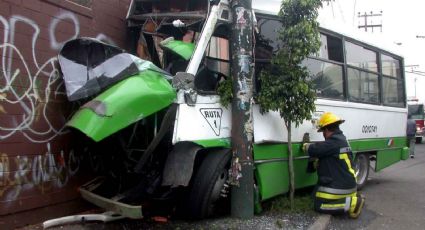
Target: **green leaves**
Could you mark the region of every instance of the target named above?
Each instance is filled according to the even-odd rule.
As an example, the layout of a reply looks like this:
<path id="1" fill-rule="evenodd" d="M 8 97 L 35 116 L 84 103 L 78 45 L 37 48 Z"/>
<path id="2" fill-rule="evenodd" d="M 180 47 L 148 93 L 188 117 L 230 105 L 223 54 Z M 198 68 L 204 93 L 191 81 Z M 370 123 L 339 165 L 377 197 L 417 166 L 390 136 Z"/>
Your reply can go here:
<path id="1" fill-rule="evenodd" d="M 289 27 L 294 24 L 303 19 L 306 19 L 310 21 L 316 21 L 318 14 L 318 9 L 322 6 L 322 2 L 319 0 L 283 0 L 281 6 L 280 10 L 279 15 L 282 19 L 285 27 Z"/>
<path id="2" fill-rule="evenodd" d="M 260 106 L 262 112 L 275 111 L 279 111 L 281 117 L 289 124 L 293 123 L 297 126 L 304 120 L 309 120 L 314 112 L 316 95 L 308 78 L 309 74 L 305 67 L 301 67 L 300 63 L 311 54 L 317 52 L 320 47 L 319 25 L 316 20 L 318 15 L 318 9 L 322 4 L 320 0 L 282 0 L 281 9 L 279 14 L 283 27 L 279 30 L 279 34 L 278 38 L 283 46 L 272 59 L 272 66 L 261 73 L 260 78 L 261 89 L 256 99 Z"/>
<path id="3" fill-rule="evenodd" d="M 220 95 L 220 101 L 221 105 L 222 105 L 227 108 L 227 107 L 231 102 L 233 96 L 232 89 L 232 82 L 231 78 L 228 78 L 224 81 L 220 82 L 218 87 L 217 90 L 218 95 Z"/>

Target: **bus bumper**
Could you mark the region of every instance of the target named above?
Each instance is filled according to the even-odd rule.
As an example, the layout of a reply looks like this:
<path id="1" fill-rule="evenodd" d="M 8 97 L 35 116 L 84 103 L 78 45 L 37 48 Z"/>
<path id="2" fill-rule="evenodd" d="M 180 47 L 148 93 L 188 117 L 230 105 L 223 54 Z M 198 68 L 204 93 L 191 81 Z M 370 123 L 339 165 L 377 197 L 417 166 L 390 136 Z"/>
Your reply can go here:
<path id="1" fill-rule="evenodd" d="M 409 157 L 409 147 L 404 147 L 402 150 L 401 159 L 404 160 L 408 159 Z"/>
<path id="2" fill-rule="evenodd" d="M 122 216 L 133 219 L 140 219 L 143 217 L 142 212 L 142 205 L 131 205 L 117 201 L 113 197 L 119 197 L 119 195 L 109 198 L 97 194 L 93 191 L 105 182 L 104 178 L 99 177 L 81 186 L 79 190 L 83 198 L 88 201 L 108 211 L 111 211 Z"/>

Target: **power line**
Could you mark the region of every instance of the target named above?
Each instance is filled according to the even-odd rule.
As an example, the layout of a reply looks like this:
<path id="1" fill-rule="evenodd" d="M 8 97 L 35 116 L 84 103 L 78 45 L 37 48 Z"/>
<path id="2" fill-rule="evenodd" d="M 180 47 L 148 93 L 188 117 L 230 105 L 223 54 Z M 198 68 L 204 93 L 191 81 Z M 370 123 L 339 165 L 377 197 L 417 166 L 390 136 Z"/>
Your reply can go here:
<path id="1" fill-rule="evenodd" d="M 419 71 L 407 71 L 407 70 L 404 72 L 409 73 L 410 73 L 421 76 L 425 76 L 425 72 Z"/>
<path id="2" fill-rule="evenodd" d="M 338 0 L 336 3 L 339 9 L 339 12 L 342 18 L 343 22 L 343 23 L 347 23 L 346 22 L 342 8 L 340 3 L 339 2 Z"/>
<path id="3" fill-rule="evenodd" d="M 353 25 L 354 27 L 355 16 L 356 8 L 356 4 L 357 0 L 354 1 L 353 10 Z"/>
<path id="4" fill-rule="evenodd" d="M 418 73 L 425 74 L 425 72 L 416 70 L 412 70 L 412 72 Z"/>

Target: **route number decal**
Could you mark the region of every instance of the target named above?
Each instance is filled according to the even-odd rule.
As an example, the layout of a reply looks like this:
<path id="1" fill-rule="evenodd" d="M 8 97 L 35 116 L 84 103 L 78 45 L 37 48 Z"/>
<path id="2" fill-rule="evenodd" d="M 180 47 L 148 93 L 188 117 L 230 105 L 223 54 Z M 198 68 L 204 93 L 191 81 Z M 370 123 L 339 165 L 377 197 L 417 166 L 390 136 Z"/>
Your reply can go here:
<path id="1" fill-rule="evenodd" d="M 214 132 L 216 136 L 219 136 L 220 134 L 221 125 L 221 121 L 223 110 L 220 108 L 202 108 L 201 107 L 200 112 L 207 122 Z"/>

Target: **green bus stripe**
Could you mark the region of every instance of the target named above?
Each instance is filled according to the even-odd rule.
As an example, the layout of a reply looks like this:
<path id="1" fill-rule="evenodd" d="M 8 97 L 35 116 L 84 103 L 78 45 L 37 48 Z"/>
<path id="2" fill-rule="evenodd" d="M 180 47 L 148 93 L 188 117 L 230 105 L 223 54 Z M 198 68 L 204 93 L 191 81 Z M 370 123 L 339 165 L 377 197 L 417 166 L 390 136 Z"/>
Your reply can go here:
<path id="1" fill-rule="evenodd" d="M 268 199 L 275 196 L 288 192 L 289 188 L 288 177 L 288 145 L 285 143 L 266 143 L 264 144 L 256 144 L 253 146 L 254 150 L 254 159 L 256 169 L 255 174 L 262 200 Z M 375 152 L 377 156 L 375 170 L 378 171 L 395 163 L 401 160 L 407 144 L 406 137 L 396 137 L 394 138 L 384 138 L 370 139 L 350 140 L 350 145 L 354 153 L 365 152 Z M 307 173 L 308 156 L 301 149 L 301 143 L 293 143 L 292 148 L 294 157 L 295 179 L 295 187 L 298 188 L 315 185 L 317 182 L 317 173 Z"/>

